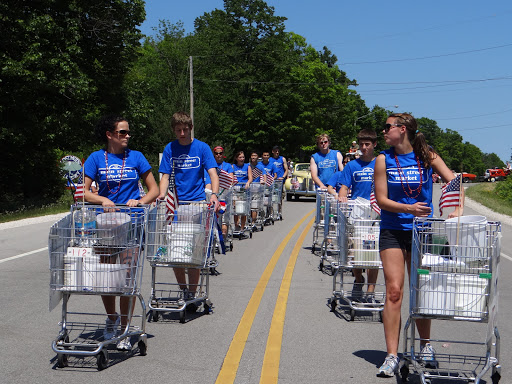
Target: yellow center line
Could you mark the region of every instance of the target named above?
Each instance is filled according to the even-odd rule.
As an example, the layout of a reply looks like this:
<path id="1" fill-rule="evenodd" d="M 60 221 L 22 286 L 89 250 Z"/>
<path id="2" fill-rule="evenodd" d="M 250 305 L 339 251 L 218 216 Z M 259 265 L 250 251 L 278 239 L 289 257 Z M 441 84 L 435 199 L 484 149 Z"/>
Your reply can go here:
<path id="1" fill-rule="evenodd" d="M 314 222 L 314 218 L 312 218 L 301 234 L 293 250 L 284 274 L 278 295 L 268 336 L 267 342 L 260 379 L 260 384 L 278 383 L 278 379 L 283 331 L 288 299 L 292 277 L 298 255 L 307 234 Z"/>
<path id="2" fill-rule="evenodd" d="M 218 376 L 216 380 L 216 384 L 229 384 L 234 382 L 242 355 L 255 317 L 268 282 L 277 263 L 288 242 L 303 223 L 316 210 L 312 210 L 307 214 L 296 224 L 279 245 L 265 269 L 247 305 L 231 343 Z"/>

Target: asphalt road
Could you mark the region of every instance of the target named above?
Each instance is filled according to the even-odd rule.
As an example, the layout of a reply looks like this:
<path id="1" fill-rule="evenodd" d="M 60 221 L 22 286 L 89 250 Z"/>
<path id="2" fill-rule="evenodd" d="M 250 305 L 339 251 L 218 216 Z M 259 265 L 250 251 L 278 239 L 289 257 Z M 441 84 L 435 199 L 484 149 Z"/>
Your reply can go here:
<path id="1" fill-rule="evenodd" d="M 399 379 L 382 379 L 375 376 L 378 367 L 386 355 L 382 325 L 375 316 L 358 316 L 352 323 L 346 311 L 331 312 L 328 303 L 332 290 L 332 276 L 318 271 L 319 257 L 311 253 L 312 228 L 305 231 L 305 241 L 300 235 L 314 217 L 315 199 L 284 202 L 283 219 L 255 234 L 253 238 L 234 242 L 234 251 L 218 257 L 220 275 L 210 277 L 210 295 L 215 310 L 209 315 L 192 315 L 185 324 L 180 324 L 176 316 L 167 316 L 164 321 L 147 323 L 148 343 L 148 356 L 130 355 L 112 352 L 109 368 L 97 372 L 95 359 L 70 359 L 70 366 L 64 369 L 57 368 L 51 343 L 59 331 L 60 307 L 48 312 L 49 279 L 47 241 L 51 220 L 10 228 L 0 225 L 0 290 L 0 337 L 2 344 L 0 351 L 0 381 L 4 383 L 59 383 L 80 382 L 103 383 L 121 382 L 224 383 L 249 383 L 272 383 L 278 370 L 278 383 L 396 383 Z M 506 277 L 512 273 L 512 227 L 503 225 L 498 324 L 501 336 L 502 383 L 510 383 L 511 350 L 512 283 Z M 485 324 L 467 324 L 463 322 L 437 321 L 433 328 L 435 333 L 482 342 L 480 333 Z M 71 302 L 84 310 L 103 311 L 99 297 L 74 295 Z M 146 262 L 141 291 L 145 298 L 149 297 L 150 267 Z M 449 344 L 434 346 L 439 350 L 450 348 Z M 473 209 L 466 208 L 465 214 L 478 214 Z M 408 382 L 417 383 L 419 379 L 413 375 Z M 408 310 L 404 304 L 403 317 L 407 318 Z"/>

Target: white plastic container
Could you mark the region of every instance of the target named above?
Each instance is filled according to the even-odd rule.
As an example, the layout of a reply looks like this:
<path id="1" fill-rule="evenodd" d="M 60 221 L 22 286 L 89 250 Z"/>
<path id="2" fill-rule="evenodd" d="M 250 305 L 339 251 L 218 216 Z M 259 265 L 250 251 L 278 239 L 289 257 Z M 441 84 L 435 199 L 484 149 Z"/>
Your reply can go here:
<path id="1" fill-rule="evenodd" d="M 86 291 L 107 292 L 115 292 L 122 291 L 127 285 L 127 279 L 129 268 L 129 264 L 115 264 L 99 263 L 99 257 L 85 258 L 83 262 L 82 290 Z"/>
<path id="2" fill-rule="evenodd" d="M 190 264 L 197 265 L 201 264 L 204 250 L 204 246 L 201 242 L 202 230 L 202 226 L 199 224 L 195 224 L 175 222 L 169 227 L 169 236 L 166 259 L 163 261 L 179 264 Z"/>
<path id="3" fill-rule="evenodd" d="M 354 265 L 358 265 L 370 267 L 380 267 L 381 262 L 378 244 L 379 244 L 379 236 L 380 232 L 378 226 L 374 227 L 370 226 L 361 226 L 356 228 L 355 226 L 353 242 L 353 257 Z"/>
<path id="4" fill-rule="evenodd" d="M 63 259 L 64 263 L 63 289 L 64 290 L 74 291 L 81 290 L 83 269 L 82 264 L 82 257 L 76 256 L 70 256 L 66 255 Z"/>
<path id="5" fill-rule="evenodd" d="M 418 313 L 432 315 L 451 316 L 455 315 L 455 307 L 456 285 L 454 275 L 443 273 L 432 272 L 428 274 L 419 274 L 418 294 L 417 299 Z"/>
<path id="6" fill-rule="evenodd" d="M 175 213 L 175 220 L 179 222 L 184 222 L 200 224 L 201 222 L 202 205 L 189 204 L 191 205 L 180 205 Z"/>
<path id="7" fill-rule="evenodd" d="M 455 307 L 457 316 L 463 317 L 480 318 L 484 318 L 486 309 L 486 298 L 487 288 L 491 280 L 474 275 L 458 275 L 455 277 L 456 285 L 456 292 Z"/>
<path id="8" fill-rule="evenodd" d="M 247 210 L 247 203 L 246 201 L 242 201 L 238 200 L 240 201 L 235 201 L 235 214 L 246 214 Z"/>
<path id="9" fill-rule="evenodd" d="M 128 238 L 131 227 L 131 220 L 130 215 L 120 212 L 108 212 L 97 215 L 97 222 L 99 231 L 99 235 L 101 244 L 105 245 L 120 246 L 128 244 Z"/>
<path id="10" fill-rule="evenodd" d="M 485 216 L 474 215 L 472 216 L 464 216 L 452 218 L 445 221 L 446 235 L 450 248 L 451 255 L 456 257 L 459 262 L 469 263 L 475 261 L 486 259 L 485 251 L 487 247 L 486 240 L 486 232 L 487 220 Z"/>

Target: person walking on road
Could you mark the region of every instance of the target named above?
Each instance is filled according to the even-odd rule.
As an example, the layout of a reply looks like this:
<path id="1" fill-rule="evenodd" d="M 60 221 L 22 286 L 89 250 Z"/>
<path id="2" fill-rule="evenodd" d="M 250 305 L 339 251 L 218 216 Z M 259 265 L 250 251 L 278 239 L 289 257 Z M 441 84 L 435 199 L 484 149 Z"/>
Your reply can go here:
<path id="1" fill-rule="evenodd" d="M 386 298 L 383 313 L 383 321 L 387 352 L 386 359 L 376 374 L 381 377 L 393 377 L 398 370 L 399 363 L 398 350 L 401 322 L 401 308 L 404 288 L 405 264 L 410 272 L 413 222 L 414 217 L 429 217 L 433 216 L 432 193 L 432 173 L 434 169 L 447 183 L 455 177 L 435 150 L 426 143 L 424 135 L 418 131 L 417 123 L 412 115 L 405 113 L 397 113 L 389 116 L 383 130 L 385 141 L 391 147 L 378 155 L 375 165 L 375 190 L 377 202 L 381 209 L 381 220 L 379 246 L 386 286 Z M 426 367 L 437 368 L 434 349 L 430 343 L 431 320 L 427 319 L 417 319 L 416 324 L 420 337 L 420 355 Z M 457 207 L 448 217 L 455 217 L 463 214 L 463 207 Z"/>
<path id="2" fill-rule="evenodd" d="M 104 207 L 113 207 L 117 204 L 125 204 L 130 207 L 135 207 L 141 204 L 151 204 L 158 195 L 158 186 L 151 171 L 151 166 L 141 152 L 130 150 L 128 146 L 132 133 L 128 122 L 124 117 L 116 115 L 109 115 L 102 118 L 97 124 L 96 133 L 106 144 L 105 148 L 92 153 L 84 163 L 84 171 L 85 175 L 84 184 L 85 192 L 84 199 L 89 203 L 102 205 Z M 115 338 L 120 324 L 123 330 L 129 324 L 130 316 L 130 304 L 133 312 L 135 297 L 120 296 L 120 316 L 116 311 L 116 296 L 101 296 L 107 315 L 106 325 L 103 334 L 105 340 Z M 117 343 L 118 350 L 131 350 L 131 344 L 128 336 Z M 139 182 L 141 177 L 148 190 L 144 197 L 140 197 Z M 89 191 L 94 180 L 98 188 L 96 193 Z M 114 262 L 112 256 L 102 256 L 106 263 Z"/>
<path id="3" fill-rule="evenodd" d="M 243 151 L 239 151 L 235 153 L 233 167 L 234 174 L 237 179 L 239 184 L 238 186 L 247 190 L 248 190 L 253 179 L 252 173 L 252 169 L 249 163 L 244 163 L 245 159 L 245 155 Z M 234 215 L 234 219 L 235 229 L 236 232 L 244 230 L 247 218 L 244 214 L 240 220 L 240 215 Z"/>
<path id="4" fill-rule="evenodd" d="M 169 177 L 174 172 L 175 185 L 178 201 L 191 202 L 204 201 L 206 197 L 205 192 L 205 169 L 211 181 L 211 192 L 210 203 L 218 210 L 219 204 L 217 196 L 219 191 L 219 180 L 217 172 L 217 164 L 210 148 L 207 144 L 192 137 L 193 124 L 189 115 L 184 112 L 176 112 L 171 119 L 171 126 L 177 139 L 166 145 L 160 165 L 159 172 L 163 174 L 160 184 L 160 190 L 159 199 L 165 199 L 169 185 Z M 196 268 L 187 269 L 188 281 L 187 286 L 185 268 L 174 268 L 176 279 L 185 299 L 194 298 L 198 286 L 200 275 L 200 269 Z M 192 311 L 195 306 L 191 304 L 187 309 Z"/>
<path id="5" fill-rule="evenodd" d="M 339 151 L 330 149 L 330 145 L 331 141 L 329 135 L 325 134 L 320 134 L 316 139 L 318 150 L 316 153 L 311 156 L 310 165 L 311 176 L 317 188 L 324 190 L 327 189 L 326 184 L 333 175 L 338 171 L 343 171 L 343 157 Z"/>

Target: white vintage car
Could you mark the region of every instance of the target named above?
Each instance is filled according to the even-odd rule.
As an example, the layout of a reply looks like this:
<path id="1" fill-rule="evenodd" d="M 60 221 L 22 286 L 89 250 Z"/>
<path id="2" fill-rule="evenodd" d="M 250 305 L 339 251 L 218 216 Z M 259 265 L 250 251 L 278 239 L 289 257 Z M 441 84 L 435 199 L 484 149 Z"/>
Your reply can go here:
<path id="1" fill-rule="evenodd" d="M 311 177 L 310 167 L 310 163 L 296 163 L 293 170 L 292 176 L 285 181 L 284 185 L 286 196 L 287 201 L 291 201 L 294 195 L 296 200 L 301 196 L 312 197 L 316 197 L 315 185 Z"/>

